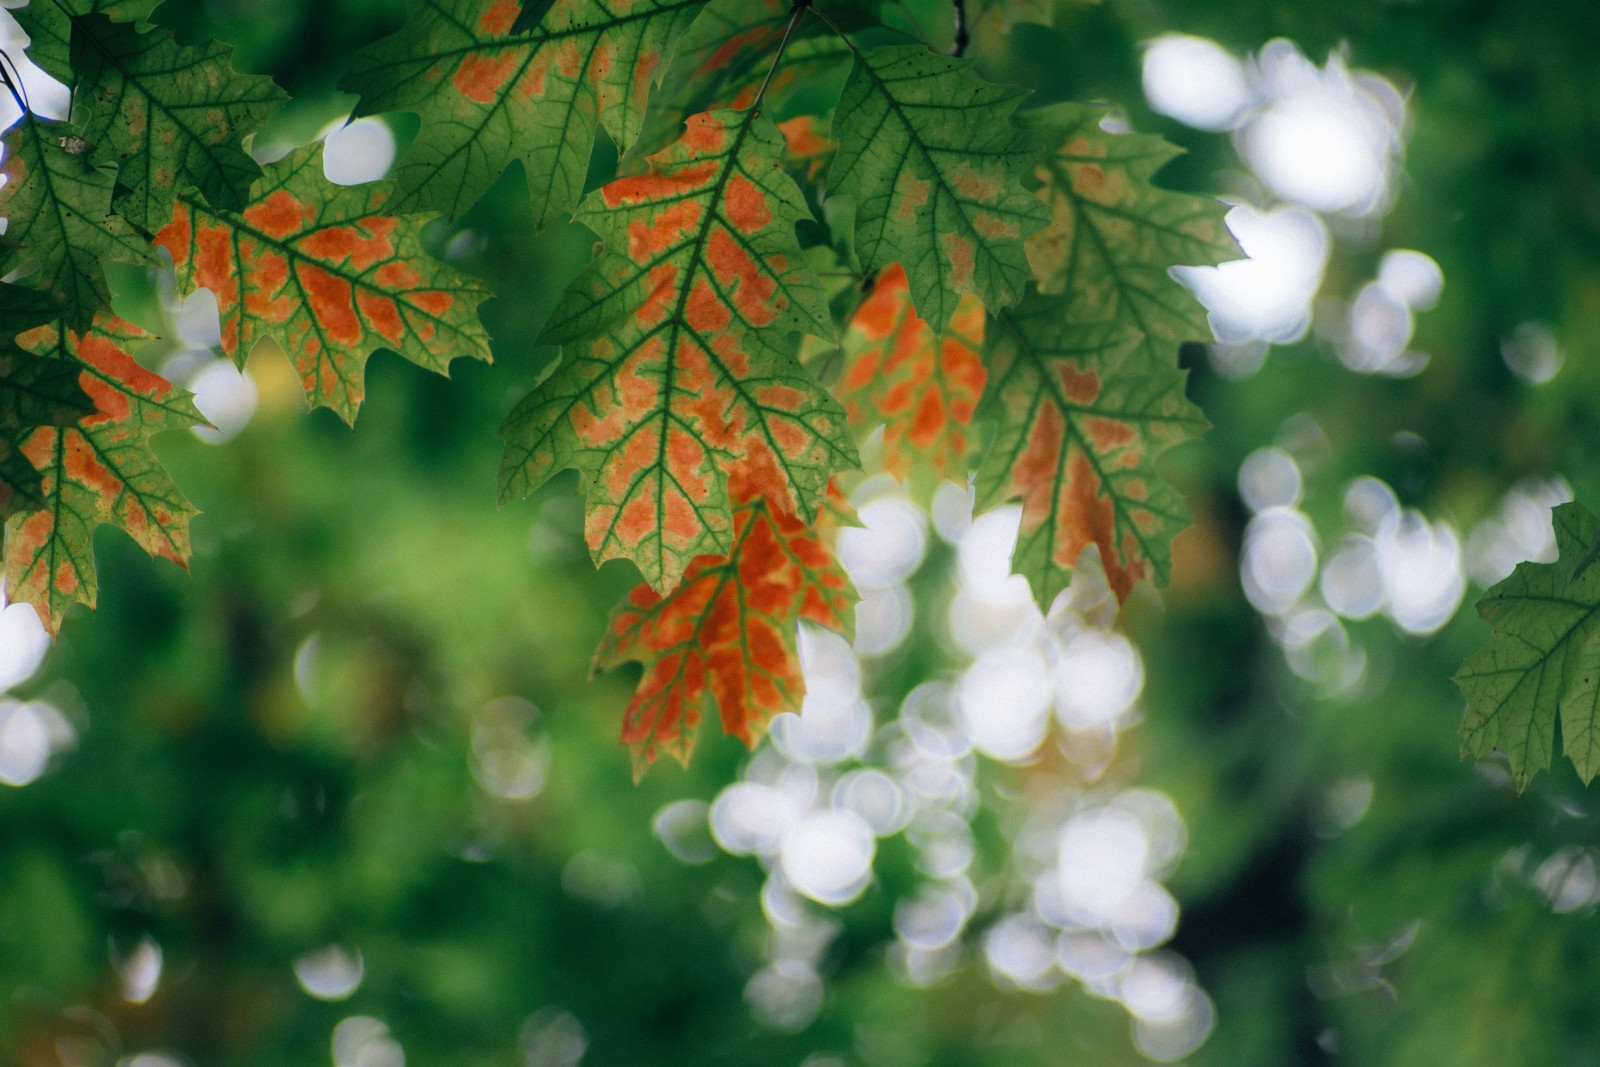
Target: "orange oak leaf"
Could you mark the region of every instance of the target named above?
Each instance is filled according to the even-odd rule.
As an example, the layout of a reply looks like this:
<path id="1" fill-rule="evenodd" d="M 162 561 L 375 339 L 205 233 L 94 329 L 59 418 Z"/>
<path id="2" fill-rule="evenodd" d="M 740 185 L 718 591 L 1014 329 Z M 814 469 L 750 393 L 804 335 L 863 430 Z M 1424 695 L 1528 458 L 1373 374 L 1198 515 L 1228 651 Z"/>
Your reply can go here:
<path id="1" fill-rule="evenodd" d="M 1024 510 L 1012 569 L 1026 577 L 1045 610 L 1070 580 L 1070 570 L 1088 544 L 1096 545 L 1110 585 L 1121 602 L 1139 580 L 1166 581 L 1171 565 L 1171 540 L 1189 521 L 1182 497 L 1156 470 L 1156 458 L 1169 447 L 1203 432 L 1208 423 L 1184 395 L 1184 373 L 1174 362 L 1162 367 L 1137 358 L 1141 335 L 1121 322 L 1075 323 L 1068 315 L 1070 296 L 1048 297 L 1033 293 L 1018 308 L 1003 310 L 993 321 L 987 348 L 991 379 L 977 417 L 994 424 L 993 438 L 977 473 L 977 503 L 980 510 L 1020 496 Z"/>
<path id="2" fill-rule="evenodd" d="M 859 433 L 884 426 L 884 463 L 889 472 L 904 481 L 917 461 L 928 465 L 936 475 L 966 485 L 970 426 L 983 390 L 986 374 L 980 354 L 984 330 L 984 309 L 971 294 L 962 299 L 947 329 L 939 335 L 914 312 L 905 273 L 897 264 L 882 274 L 854 316 L 843 339 L 843 373 L 833 389 Z"/>
<path id="3" fill-rule="evenodd" d="M 652 80 L 671 45 L 705 0 L 556 0 L 547 4 L 536 25 L 526 27 L 521 0 L 414 0 L 406 26 L 358 53 L 342 88 L 361 96 L 356 113 L 413 112 L 421 118 L 419 134 L 396 168 L 396 209 L 441 211 L 453 218 L 470 208 L 499 178 L 509 164 L 520 160 L 533 196 L 533 213 L 539 230 L 566 216 L 579 199 L 598 130 L 624 149 L 639 135 Z"/>
<path id="4" fill-rule="evenodd" d="M 595 657 L 595 671 L 611 669 L 633 660 L 645 668 L 625 714 L 621 738 L 633 751 L 636 778 L 663 752 L 687 763 L 702 714 L 716 713 L 725 732 L 753 747 L 777 713 L 798 711 L 805 691 L 796 640 L 801 619 L 849 635 L 853 626 L 854 589 L 827 542 L 833 526 L 844 517 L 843 504 L 833 497 L 817 529 L 774 507 L 762 493 L 746 493 L 736 511 L 733 545 L 727 557 L 705 556 L 693 561 L 681 584 L 665 598 L 642 582 L 615 608 Z"/>
<path id="5" fill-rule="evenodd" d="M 82 334 L 47 325 L 19 336 L 18 345 L 39 358 L 67 361 L 82 368 L 78 382 L 95 409 L 72 425 L 38 427 L 22 441 L 17 453 L 37 471 L 38 481 L 25 483 L 5 528 L 5 576 L 9 599 L 32 604 L 49 632 L 57 633 L 65 610 L 73 603 L 96 604 L 97 581 L 93 552 L 93 533 L 103 523 L 120 527 L 150 554 L 187 566 L 190 550 L 188 524 L 196 510 L 177 488 L 150 448 L 150 437 L 159 431 L 204 423 L 187 394 L 137 363 L 129 352 L 147 336 L 133 325 L 107 314 Z"/>
<path id="6" fill-rule="evenodd" d="M 823 288 L 796 241 L 795 224 L 809 215 L 797 187 L 778 162 L 783 140 L 771 122 L 750 112 L 722 111 L 692 117 L 682 139 L 652 159 L 649 173 L 612 181 L 588 199 L 577 217 L 601 236 L 605 250 L 563 296 L 541 340 L 563 345 L 561 365 L 512 411 L 501 431 L 507 443 L 500 476 L 502 500 L 529 494 L 562 468 L 578 468 L 587 497 L 586 537 L 596 559 L 629 558 L 658 592 L 670 592 L 696 557 L 729 553 L 734 533 L 730 479 L 742 478 L 780 507 L 808 520 L 817 513 L 831 475 L 858 462 L 843 411 L 796 361 L 792 333 L 833 334 Z"/>
<path id="7" fill-rule="evenodd" d="M 364 397 L 365 362 L 377 348 L 389 349 L 424 368 L 444 374 L 457 355 L 490 361 L 489 341 L 476 312 L 489 290 L 423 251 L 420 233 L 429 216 L 388 214 L 388 182 L 339 187 L 323 177 L 321 146 L 312 144 L 269 166 L 255 187 L 251 205 L 239 213 L 217 210 L 190 193 L 178 198 L 172 221 L 156 235 L 156 243 L 171 253 L 181 291 L 208 288 L 220 306 L 222 349 L 242 365 L 258 341 L 270 335 L 293 360 L 312 406 L 327 406 L 351 423 Z"/>

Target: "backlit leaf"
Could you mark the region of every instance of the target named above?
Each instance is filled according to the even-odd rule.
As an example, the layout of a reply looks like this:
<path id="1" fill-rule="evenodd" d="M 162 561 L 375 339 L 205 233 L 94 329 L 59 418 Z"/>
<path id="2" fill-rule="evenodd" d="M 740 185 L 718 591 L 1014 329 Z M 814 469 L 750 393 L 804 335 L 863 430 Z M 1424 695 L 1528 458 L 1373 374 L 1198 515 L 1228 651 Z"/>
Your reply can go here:
<path id="1" fill-rule="evenodd" d="M 169 220 L 175 195 L 192 184 L 214 208 L 242 209 L 260 169 L 240 143 L 288 98 L 269 78 L 235 73 L 231 66 L 232 47 L 214 41 L 195 47 L 180 47 L 165 28 L 140 33 L 133 26 L 98 15 L 74 20 L 73 55 L 78 81 L 74 103 L 86 116 L 82 135 L 92 144 L 91 159 L 118 163 L 118 184 L 128 190 L 114 202 L 118 212 L 136 226 L 153 233 Z"/>
<path id="2" fill-rule="evenodd" d="M 26 50 L 31 60 L 54 79 L 70 86 L 74 81 L 71 47 L 73 17 L 100 14 L 119 22 L 135 22 L 146 19 L 162 0 L 38 0 L 10 12 L 31 40 Z"/>
<path id="3" fill-rule="evenodd" d="M 941 328 L 950 321 L 963 294 L 974 294 L 991 310 L 1016 302 L 1031 276 L 1022 241 L 1046 223 L 1047 211 L 1021 184 L 1022 176 L 1037 156 L 1032 143 L 1012 122 L 1012 113 L 1025 92 L 984 82 L 972 72 L 970 61 L 935 55 L 918 45 L 871 48 L 859 54 L 836 110 L 832 131 L 839 144 L 829 171 L 829 191 L 855 199 L 857 250 L 864 269 L 874 274 L 897 262 L 905 268 L 916 309 L 927 322 Z"/>
<path id="4" fill-rule="evenodd" d="M 1039 169 L 1040 195 L 1050 207 L 1051 224 L 1029 239 L 1026 250 L 1043 294 L 1064 294 L 1071 302 L 1069 313 L 1079 321 L 1116 320 L 1140 331 L 1140 352 L 1153 364 L 1174 365 L 1179 344 L 1212 338 L 1204 310 L 1194 296 L 1168 273 L 1174 265 L 1209 265 L 1243 257 L 1224 223 L 1226 207 L 1216 199 L 1160 189 L 1150 179 L 1179 150 L 1152 135 L 1106 133 L 1097 125 L 1103 110 L 1063 103 L 1023 114 L 1023 125 L 1056 146 Z"/>
<path id="5" fill-rule="evenodd" d="M 1558 723 L 1564 751 L 1586 784 L 1600 772 L 1600 565 L 1600 520 L 1580 502 L 1569 502 L 1553 509 L 1558 560 L 1553 563 L 1524 562 L 1478 601 L 1478 614 L 1494 628 L 1489 643 L 1466 660 L 1455 678 L 1468 703 L 1462 734 L 1462 756 L 1485 757 L 1498 750 L 1507 757 L 1516 786 L 1522 789 L 1535 774 L 1551 766 Z"/>
<path id="6" fill-rule="evenodd" d="M 663 752 L 687 763 L 702 714 L 717 714 L 725 732 L 753 747 L 777 713 L 799 711 L 804 690 L 797 645 L 798 623 L 803 619 L 848 635 L 853 625 L 854 590 L 820 531 L 773 507 L 762 493 L 745 496 L 734 514 L 734 536 L 728 556 L 696 558 L 679 586 L 665 598 L 641 582 L 614 611 L 595 657 L 596 670 L 610 669 L 634 660 L 645 669 L 625 715 L 622 739 L 633 750 L 636 777 Z"/>
<path id="7" fill-rule="evenodd" d="M 588 498 L 586 534 L 595 559 L 630 558 L 657 591 L 670 591 L 695 557 L 728 554 L 735 534 L 729 480 L 735 476 L 806 521 L 816 513 L 832 473 L 857 463 L 843 410 L 795 361 L 789 335 L 797 331 L 832 335 L 822 287 L 799 249 L 793 227 L 807 215 L 799 190 L 778 163 L 783 140 L 769 121 L 748 112 L 723 111 L 692 117 L 684 138 L 653 159 L 650 173 L 611 182 L 586 201 L 578 217 L 601 236 L 605 250 L 570 289 L 552 316 L 543 340 L 565 346 L 556 371 L 512 412 L 502 430 L 508 444 L 501 470 L 501 499 L 526 495 L 564 467 L 579 469 Z"/>
<path id="8" fill-rule="evenodd" d="M 102 267 L 104 258 L 139 264 L 152 259 L 149 247 L 126 221 L 111 214 L 114 175 L 108 170 L 91 167 L 85 157 L 68 150 L 62 143 L 81 134 L 75 126 L 28 117 L 3 134 L 5 183 L 0 188 L 0 213 L 8 222 L 0 244 L 6 251 L 0 269 L 14 270 L 33 260 L 39 265 L 22 280 L 54 301 L 70 328 L 86 327 L 96 313 L 109 307 L 110 297 Z"/>
<path id="9" fill-rule="evenodd" d="M 155 239 L 172 254 L 180 289 L 210 288 L 219 303 L 223 349 L 241 365 L 259 340 L 271 336 L 293 360 L 313 406 L 327 406 L 351 423 L 363 398 L 365 362 L 377 348 L 391 349 L 422 367 L 444 374 L 457 355 L 490 360 L 487 336 L 475 312 L 488 293 L 479 283 L 425 254 L 419 233 L 429 217 L 388 213 L 388 182 L 338 187 L 324 177 L 320 146 L 312 144 L 269 166 L 255 188 L 250 207 L 239 213 L 220 211 L 190 193 L 179 197 L 172 220 Z"/>
<path id="10" fill-rule="evenodd" d="M 994 422 L 993 437 L 977 476 L 977 505 L 983 509 L 1019 496 L 1024 510 L 1012 569 L 1025 576 L 1044 609 L 1066 585 L 1081 551 L 1096 544 L 1111 587 L 1121 601 L 1139 580 L 1166 582 L 1170 571 L 1172 538 L 1189 522 L 1182 498 L 1155 470 L 1162 451 L 1205 430 L 1206 421 L 1184 395 L 1184 375 L 1174 362 L 1160 367 L 1137 358 L 1138 333 L 1119 323 L 1073 323 L 1068 298 L 1031 295 L 1020 308 L 1006 310 L 990 322 L 987 352 L 991 378 L 978 418 Z"/>
<path id="11" fill-rule="evenodd" d="M 903 481 L 916 463 L 926 464 L 938 476 L 966 485 L 970 426 L 983 390 L 986 372 L 980 354 L 984 331 L 984 309 L 974 296 L 964 297 L 948 327 L 938 334 L 915 314 L 904 271 L 896 265 L 883 274 L 853 317 L 843 341 L 844 370 L 834 389 L 854 427 L 866 432 L 883 425 L 885 467 Z"/>
<path id="12" fill-rule="evenodd" d="M 150 450 L 150 436 L 163 430 L 196 425 L 204 421 L 184 393 L 135 362 L 129 351 L 146 335 L 126 322 L 106 315 L 85 333 L 64 333 L 51 325 L 25 334 L 19 343 L 38 358 L 53 360 L 77 370 L 79 383 L 93 405 L 93 412 L 71 425 L 38 427 L 23 439 L 19 452 L 41 476 L 35 495 L 21 494 L 5 529 L 5 572 L 8 598 L 33 604 L 49 633 L 57 632 L 66 609 L 75 602 L 95 607 L 97 588 L 92 535 L 102 523 L 123 528 L 146 552 L 188 566 L 190 518 L 196 513 Z"/>
<path id="13" fill-rule="evenodd" d="M 522 5 L 516 0 L 413 0 L 405 28 L 358 53 L 342 87 L 361 96 L 357 115 L 402 111 L 420 115 L 420 133 L 397 167 L 395 211 L 437 210 L 455 218 L 477 201 L 514 159 L 522 161 L 539 229 L 564 217 L 579 200 L 597 130 L 625 149 L 640 132 L 650 84 L 674 37 L 686 26 L 705 0 L 555 0 L 532 30 L 516 30 Z"/>
<path id="14" fill-rule="evenodd" d="M 37 500 L 41 494 L 39 473 L 21 456 L 20 447 L 35 427 L 70 425 L 93 411 L 93 407 L 78 381 L 79 373 L 76 365 L 65 361 L 41 358 L 21 350 L 0 348 L 0 520 L 6 518 L 25 500 Z"/>

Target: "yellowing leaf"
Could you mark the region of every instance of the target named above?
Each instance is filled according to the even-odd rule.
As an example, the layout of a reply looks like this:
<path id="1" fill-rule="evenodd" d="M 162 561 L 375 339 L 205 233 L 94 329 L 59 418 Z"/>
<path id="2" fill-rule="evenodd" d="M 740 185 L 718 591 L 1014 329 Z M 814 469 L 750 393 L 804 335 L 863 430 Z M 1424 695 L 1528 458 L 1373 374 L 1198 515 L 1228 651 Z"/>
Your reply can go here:
<path id="1" fill-rule="evenodd" d="M 288 99 L 268 77 L 237 74 L 231 67 L 232 47 L 215 42 L 181 48 L 165 28 L 140 33 L 132 26 L 97 15 L 75 19 L 72 41 L 77 80 L 74 103 L 86 116 L 82 135 L 92 146 L 91 159 L 117 162 L 119 185 L 127 190 L 114 201 L 119 214 L 148 233 L 167 223 L 176 194 L 192 185 L 214 208 L 241 209 L 260 170 L 240 142 Z"/>
<path id="2" fill-rule="evenodd" d="M 520 28 L 520 0 L 413 0 L 405 28 L 358 53 L 342 87 L 361 96 L 357 115 L 402 111 L 420 115 L 420 133 L 397 167 L 395 211 L 437 210 L 456 218 L 480 198 L 514 160 L 522 162 L 533 197 L 535 222 L 540 229 L 565 216 L 579 200 L 598 129 L 625 149 L 640 132 L 650 83 L 674 39 L 705 0 L 555 0 L 533 28 Z"/>
<path id="3" fill-rule="evenodd" d="M 1558 560 L 1553 563 L 1524 562 L 1478 601 L 1478 614 L 1494 628 L 1489 643 L 1466 660 L 1454 679 L 1469 703 L 1461 732 L 1462 756 L 1486 757 L 1497 750 L 1507 756 L 1514 782 L 1521 790 L 1535 774 L 1551 766 L 1558 720 L 1564 751 L 1586 785 L 1600 772 L 1600 565 L 1600 520 L 1580 502 L 1570 502 L 1553 509 Z"/>
<path id="4" fill-rule="evenodd" d="M 172 254 L 180 289 L 208 288 L 215 294 L 220 310 L 223 349 L 241 365 L 258 341 L 270 335 L 292 359 L 313 406 L 327 406 L 351 423 L 364 397 L 364 365 L 373 351 L 385 348 L 442 375 L 456 356 L 490 360 L 489 345 L 475 308 L 490 294 L 480 284 L 426 254 L 419 234 L 428 217 L 389 214 L 387 182 L 337 187 L 323 176 L 320 146 L 313 144 L 269 166 L 255 188 L 251 205 L 239 213 L 217 210 L 191 194 L 179 197 L 172 220 L 154 239 Z"/>
<path id="5" fill-rule="evenodd" d="M 1096 544 L 1112 590 L 1123 601 L 1138 580 L 1166 582 L 1170 571 L 1172 539 L 1189 521 L 1181 496 L 1156 471 L 1156 459 L 1167 448 L 1204 430 L 1205 420 L 1184 395 L 1184 374 L 1175 366 L 1147 365 L 1134 355 L 1140 335 L 1119 323 L 1074 324 L 1068 316 L 1067 298 L 1032 296 L 1020 307 L 1002 312 L 991 324 L 988 351 L 991 379 L 978 418 L 994 422 L 994 437 L 977 475 L 977 504 L 982 509 L 1020 496 L 1024 510 L 1012 569 L 1025 576 L 1044 609 L 1067 584 L 1082 549 Z"/>
<path id="6" fill-rule="evenodd" d="M 915 308 L 932 326 L 944 328 L 964 295 L 973 293 L 991 311 L 1019 300 L 1031 274 L 1022 241 L 1045 223 L 1048 212 L 1021 184 L 1022 175 L 1037 153 L 1012 122 L 1012 113 L 1025 92 L 984 82 L 971 71 L 971 61 L 936 55 L 919 46 L 888 46 L 860 51 L 837 107 L 832 127 L 839 144 L 829 170 L 829 193 L 849 196 L 856 202 L 856 248 L 866 272 L 877 273 L 898 262 L 906 271 Z"/>
<path id="7" fill-rule="evenodd" d="M 832 473 L 857 463 L 843 410 L 794 360 L 791 332 L 832 333 L 822 287 L 799 250 L 793 226 L 808 215 L 798 189 L 777 161 L 783 140 L 769 121 L 748 112 L 723 111 L 692 117 L 683 139 L 652 159 L 649 173 L 612 182 L 587 200 L 578 217 L 599 233 L 606 249 L 557 306 L 543 340 L 563 345 L 562 361 L 550 377 L 514 409 L 502 430 L 507 445 L 501 471 L 501 499 L 526 495 L 564 467 L 579 469 L 588 498 L 586 534 L 595 559 L 630 558 L 657 591 L 671 591 L 695 557 L 728 554 L 734 537 L 732 478 L 806 521 L 815 516 Z"/>
<path id="8" fill-rule="evenodd" d="M 775 714 L 799 711 L 804 688 L 797 647 L 798 624 L 803 619 L 848 635 L 853 625 L 854 590 L 821 533 L 772 506 L 763 494 L 744 496 L 734 514 L 735 532 L 727 557 L 701 556 L 691 564 L 681 584 L 664 598 L 646 584 L 639 584 L 614 611 L 594 661 L 597 671 L 637 660 L 645 669 L 625 715 L 622 739 L 633 751 L 636 777 L 663 752 L 687 763 L 702 714 L 716 713 L 725 732 L 753 747 Z"/>
<path id="9" fill-rule="evenodd" d="M 843 404 L 852 425 L 865 432 L 883 426 L 885 468 L 904 481 L 915 463 L 925 463 L 938 476 L 966 485 L 970 426 L 982 393 L 986 375 L 980 352 L 984 333 L 984 309 L 974 296 L 964 297 L 946 330 L 937 334 L 912 308 L 906 276 L 898 265 L 883 274 L 853 317 L 843 341 L 844 369 L 833 391 Z"/>
<path id="10" fill-rule="evenodd" d="M 93 533 L 102 524 L 118 525 L 149 553 L 186 566 L 190 551 L 188 525 L 195 512 L 150 450 L 149 438 L 158 431 L 203 423 L 186 394 L 135 362 L 129 350 L 146 335 L 126 322 L 106 315 L 82 334 L 44 326 L 23 336 L 18 342 L 37 358 L 55 360 L 79 370 L 79 382 L 95 410 L 72 425 L 39 427 L 22 441 L 19 452 L 41 476 L 35 493 L 21 493 L 5 528 L 5 573 L 8 598 L 33 605 L 50 634 L 57 633 L 65 610 L 74 602 L 96 606 L 97 582 L 93 554 Z"/>

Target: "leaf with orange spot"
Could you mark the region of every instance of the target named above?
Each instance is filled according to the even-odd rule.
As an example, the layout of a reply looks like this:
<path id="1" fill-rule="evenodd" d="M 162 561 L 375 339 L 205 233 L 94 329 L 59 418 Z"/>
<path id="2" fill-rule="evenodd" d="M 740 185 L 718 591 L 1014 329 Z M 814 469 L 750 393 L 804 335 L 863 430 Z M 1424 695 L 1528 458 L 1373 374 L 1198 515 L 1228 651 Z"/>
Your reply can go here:
<path id="1" fill-rule="evenodd" d="M 635 661 L 645 668 L 625 714 L 621 739 L 632 748 L 636 778 L 663 752 L 687 763 L 702 714 L 717 714 L 725 732 L 753 747 L 776 714 L 799 711 L 804 688 L 796 642 L 801 619 L 849 635 L 853 626 L 854 589 L 826 540 L 826 534 L 773 507 L 764 494 L 744 496 L 734 514 L 734 536 L 728 555 L 696 558 L 676 590 L 664 597 L 642 582 L 614 610 L 594 660 L 597 672 Z"/>
<path id="2" fill-rule="evenodd" d="M 677 138 L 690 115 L 725 108 L 745 109 L 753 103 L 790 25 L 794 7 L 790 0 L 710 0 L 676 42 L 669 65 L 653 95 L 639 135 L 623 163 L 620 172 L 631 173 L 634 162 L 658 151 Z M 851 58 L 849 48 L 818 18 L 802 17 L 796 25 L 762 104 L 771 117 L 781 112 L 795 89 L 804 90 L 816 103 L 837 96 L 827 86 L 842 81 Z M 846 12 L 836 17 L 853 25 L 863 14 Z"/>
<path id="3" fill-rule="evenodd" d="M 985 371 L 980 353 L 984 330 L 984 309 L 974 296 L 964 297 L 946 330 L 938 334 L 914 313 L 904 270 L 895 265 L 883 274 L 855 314 L 843 338 L 843 373 L 833 389 L 859 433 L 884 426 L 884 466 L 903 481 L 916 463 L 926 464 L 937 476 L 966 485 L 970 426 L 983 390 Z"/>
<path id="4" fill-rule="evenodd" d="M 10 9 L 10 13 L 29 37 L 26 53 L 35 64 L 56 80 L 68 85 L 73 85 L 74 75 L 71 48 L 71 33 L 74 17 L 102 14 L 118 22 L 139 22 L 148 18 L 162 0 L 38 0 L 23 7 Z"/>
<path id="5" fill-rule="evenodd" d="M 69 425 L 95 410 L 78 382 L 78 371 L 74 365 L 60 360 L 44 359 L 21 350 L 0 347 L 0 521 L 4 520 L 26 500 L 37 500 L 41 494 L 41 476 L 19 453 L 22 443 L 36 427 Z"/>
<path id="6" fill-rule="evenodd" d="M 235 73 L 231 65 L 232 47 L 214 41 L 193 47 L 179 46 L 169 30 L 157 28 L 141 34 L 134 26 L 98 15 L 74 19 L 72 53 L 78 81 L 73 102 L 88 115 L 82 135 L 92 144 L 91 159 L 117 163 L 120 193 L 113 205 L 124 218 L 149 233 L 168 222 L 176 193 L 193 185 L 214 208 L 242 209 L 260 169 L 240 143 L 288 99 L 268 77 Z"/>
<path id="7" fill-rule="evenodd" d="M 835 112 L 833 130 L 839 144 L 829 170 L 829 193 L 850 196 L 856 204 L 855 246 L 866 272 L 879 273 L 895 262 L 904 267 L 918 314 L 939 329 L 948 324 L 964 294 L 974 294 L 990 311 L 1017 302 L 1031 276 L 1022 241 L 1048 221 L 1046 209 L 1022 187 L 1022 176 L 1037 156 L 1031 141 L 1012 123 L 1012 114 L 1025 91 L 984 82 L 971 70 L 971 61 L 936 55 L 919 46 L 887 46 L 859 51 Z"/>
<path id="8" fill-rule="evenodd" d="M 65 610 L 74 603 L 96 606 L 97 582 L 93 551 L 93 532 L 104 523 L 124 529 L 146 552 L 186 566 L 190 551 L 188 525 L 196 511 L 173 483 L 151 449 L 150 437 L 163 430 L 204 423 L 187 395 L 137 363 L 129 352 L 146 334 L 112 315 L 102 317 L 82 335 L 47 325 L 24 335 L 18 342 L 37 359 L 55 361 L 78 371 L 78 381 L 95 409 L 72 425 L 38 427 L 24 438 L 16 455 L 26 459 L 40 477 L 34 492 L 22 491 L 5 528 L 5 571 L 9 599 L 31 603 L 51 634 L 58 630 Z"/>
<path id="9" fill-rule="evenodd" d="M 0 213 L 8 223 L 1 241 L 0 271 L 9 272 L 36 260 L 38 267 L 21 280 L 49 297 L 71 328 L 87 327 L 97 312 L 109 308 L 110 297 L 101 261 L 105 259 L 141 264 L 153 260 L 149 246 L 126 221 L 112 214 L 113 173 L 89 165 L 86 159 L 62 146 L 81 134 L 76 126 L 28 117 L 3 134 L 5 183 L 0 188 Z"/>
<path id="10" fill-rule="evenodd" d="M 600 234 L 605 250 L 571 287 L 553 314 L 542 341 L 563 344 L 563 359 L 551 376 L 515 408 L 501 430 L 507 444 L 500 477 L 502 500 L 528 494 L 564 467 L 579 469 L 588 498 L 586 537 L 596 560 L 630 558 L 655 589 L 669 592 L 697 556 L 728 554 L 735 534 L 729 478 L 741 476 L 780 507 L 810 521 L 834 472 L 857 464 L 843 409 L 796 363 L 791 333 L 833 334 L 824 290 L 796 241 L 795 224 L 809 216 L 797 186 L 778 163 L 783 140 L 769 120 L 748 112 L 722 111 L 691 118 L 684 138 L 653 159 L 648 174 L 616 180 L 589 197 L 577 217 Z"/>
<path id="11" fill-rule="evenodd" d="M 429 216 L 389 214 L 387 182 L 338 187 L 324 178 L 320 146 L 312 144 L 269 166 L 255 187 L 251 205 L 239 214 L 215 209 L 193 194 L 179 196 L 172 220 L 154 239 L 172 255 L 180 290 L 211 289 L 219 305 L 223 349 L 241 365 L 258 342 L 269 335 L 292 358 L 312 406 L 326 406 L 351 423 L 364 396 L 365 363 L 375 349 L 388 349 L 423 367 L 443 374 L 458 355 L 489 361 L 489 345 L 475 308 L 490 294 L 483 286 L 424 252 L 420 233 Z"/>
<path id="12" fill-rule="evenodd" d="M 397 167 L 395 211 L 436 210 L 457 218 L 483 195 L 513 161 L 521 161 L 533 197 L 533 213 L 539 230 L 564 217 L 579 201 L 598 129 L 625 149 L 642 128 L 647 96 L 660 62 L 705 0 L 554 0 L 535 29 L 517 30 L 522 4 L 517 0 L 413 0 L 407 24 L 397 33 L 358 52 L 341 87 L 361 96 L 355 113 L 411 112 L 420 116 L 419 134 Z"/>
<path id="13" fill-rule="evenodd" d="M 1152 365 L 1173 366 L 1180 343 L 1212 338 L 1205 314 L 1197 299 L 1169 273 L 1174 265 L 1211 265 L 1243 256 L 1224 223 L 1226 207 L 1216 199 L 1160 189 L 1150 179 L 1179 150 L 1154 136 L 1106 133 L 1097 125 L 1104 109 L 1064 103 L 1024 114 L 1024 125 L 1056 146 L 1038 170 L 1039 196 L 1050 206 L 1051 224 L 1028 240 L 1027 250 L 1042 293 L 1063 294 L 1071 301 L 1070 314 L 1079 321 L 1118 320 L 1140 332 L 1139 353 Z"/>
<path id="14" fill-rule="evenodd" d="M 991 378 L 978 418 L 994 421 L 993 438 L 977 473 L 977 505 L 984 509 L 1020 496 L 1024 510 L 1012 568 L 1026 577 L 1045 610 L 1065 586 L 1083 548 L 1096 544 L 1112 590 L 1124 601 L 1137 581 L 1166 582 L 1170 574 L 1172 540 L 1189 522 L 1182 496 L 1156 470 L 1156 459 L 1168 448 L 1205 430 L 1207 421 L 1184 396 L 1184 373 L 1174 364 L 1154 367 L 1137 356 L 1140 334 L 1120 322 L 1076 323 L 1070 319 L 1070 298 L 1031 295 L 1019 308 L 1004 311 L 990 321 L 987 353 Z"/>

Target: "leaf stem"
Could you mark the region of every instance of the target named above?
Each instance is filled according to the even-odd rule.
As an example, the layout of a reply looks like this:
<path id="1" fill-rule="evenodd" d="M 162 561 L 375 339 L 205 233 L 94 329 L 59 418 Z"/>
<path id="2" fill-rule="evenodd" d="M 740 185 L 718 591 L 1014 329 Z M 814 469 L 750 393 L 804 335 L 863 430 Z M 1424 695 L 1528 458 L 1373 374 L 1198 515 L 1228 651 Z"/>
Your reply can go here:
<path id="1" fill-rule="evenodd" d="M 9 91 L 25 117 L 31 116 L 32 112 L 21 77 L 20 71 L 8 53 L 0 48 L 0 83 Z"/>
<path id="2" fill-rule="evenodd" d="M 751 105 L 752 114 L 759 114 L 761 104 L 767 91 L 770 86 L 789 43 L 801 18 L 811 5 L 811 0 L 795 0 L 790 18 L 768 71 Z"/>

